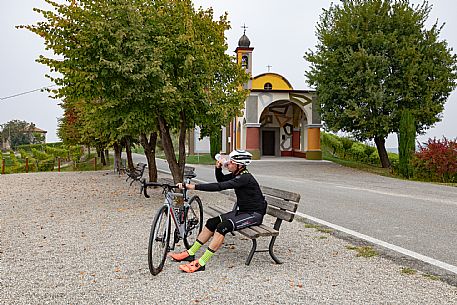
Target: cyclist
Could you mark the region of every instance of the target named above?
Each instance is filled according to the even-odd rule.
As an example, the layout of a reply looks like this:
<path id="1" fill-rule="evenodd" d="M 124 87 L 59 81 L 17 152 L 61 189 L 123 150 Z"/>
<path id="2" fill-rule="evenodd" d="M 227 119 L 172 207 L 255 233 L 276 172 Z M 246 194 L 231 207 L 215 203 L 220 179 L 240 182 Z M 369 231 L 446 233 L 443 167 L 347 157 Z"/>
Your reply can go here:
<path id="1" fill-rule="evenodd" d="M 205 265 L 221 246 L 227 233 L 251 226 L 261 224 L 266 211 L 267 204 L 258 183 L 251 173 L 248 172 L 247 165 L 251 164 L 252 156 L 249 152 L 243 150 L 234 150 L 229 155 L 229 160 L 226 166 L 230 173 L 228 174 L 223 174 L 222 169 L 222 162 L 216 161 L 215 175 L 218 182 L 201 184 L 185 184 L 185 187 L 190 190 L 213 191 L 219 191 L 227 189 L 234 189 L 237 199 L 237 210 L 229 212 L 207 220 L 205 226 L 190 249 L 179 253 L 171 253 L 169 256 L 174 260 L 179 262 L 184 261 L 191 262 L 178 267 L 183 271 L 189 273 L 205 270 Z M 213 237 L 206 251 L 200 259 L 195 260 L 195 253 L 212 237 Z M 183 189 L 184 185 L 178 182 L 178 186 Z"/>

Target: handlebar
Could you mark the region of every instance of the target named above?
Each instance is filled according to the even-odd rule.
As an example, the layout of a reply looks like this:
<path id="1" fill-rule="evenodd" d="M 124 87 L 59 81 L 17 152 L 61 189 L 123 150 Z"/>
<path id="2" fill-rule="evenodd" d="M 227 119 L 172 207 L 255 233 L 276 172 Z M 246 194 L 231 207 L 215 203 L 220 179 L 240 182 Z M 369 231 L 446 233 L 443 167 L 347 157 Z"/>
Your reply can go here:
<path id="1" fill-rule="evenodd" d="M 171 191 L 174 189 L 179 189 L 179 187 L 175 185 L 172 185 L 164 183 L 150 182 L 146 182 L 146 180 L 145 179 L 141 179 L 141 184 L 140 193 L 143 193 L 146 198 L 150 198 L 150 197 L 147 193 L 147 187 L 161 187 L 165 190 L 163 191 Z M 185 183 L 184 185 L 184 191 L 185 189 Z"/>

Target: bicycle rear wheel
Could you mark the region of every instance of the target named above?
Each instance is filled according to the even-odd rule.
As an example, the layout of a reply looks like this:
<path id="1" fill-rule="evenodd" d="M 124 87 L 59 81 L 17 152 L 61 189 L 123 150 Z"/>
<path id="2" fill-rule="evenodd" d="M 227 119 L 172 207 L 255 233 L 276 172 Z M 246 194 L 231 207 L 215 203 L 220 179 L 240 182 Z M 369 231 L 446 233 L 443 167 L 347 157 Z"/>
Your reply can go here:
<path id="1" fill-rule="evenodd" d="M 202 229 L 203 225 L 203 208 L 201 200 L 198 196 L 193 196 L 189 201 L 189 207 L 185 213 L 185 218 L 186 230 L 184 240 L 184 246 L 188 249 L 193 245 Z"/>
<path id="2" fill-rule="evenodd" d="M 159 210 L 155 216 L 151 228 L 148 250 L 148 263 L 151 274 L 156 275 L 160 272 L 163 268 L 167 253 L 169 251 L 170 231 L 171 225 L 170 220 L 168 216 L 168 210 L 167 206 L 162 206 Z"/>

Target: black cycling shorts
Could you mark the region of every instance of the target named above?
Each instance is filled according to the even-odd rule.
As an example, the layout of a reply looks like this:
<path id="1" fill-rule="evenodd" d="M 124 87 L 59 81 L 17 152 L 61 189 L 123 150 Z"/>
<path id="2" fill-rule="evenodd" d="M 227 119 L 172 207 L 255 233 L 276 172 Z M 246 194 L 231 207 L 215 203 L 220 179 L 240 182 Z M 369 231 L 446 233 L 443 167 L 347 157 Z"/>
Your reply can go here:
<path id="1" fill-rule="evenodd" d="M 250 226 L 257 225 L 261 224 L 263 220 L 263 215 L 259 213 L 255 212 L 250 212 L 230 211 L 232 212 L 225 213 L 211 219 L 208 219 L 207 226 L 213 233 L 216 229 L 217 225 L 225 221 L 229 221 L 233 227 L 233 232 Z"/>

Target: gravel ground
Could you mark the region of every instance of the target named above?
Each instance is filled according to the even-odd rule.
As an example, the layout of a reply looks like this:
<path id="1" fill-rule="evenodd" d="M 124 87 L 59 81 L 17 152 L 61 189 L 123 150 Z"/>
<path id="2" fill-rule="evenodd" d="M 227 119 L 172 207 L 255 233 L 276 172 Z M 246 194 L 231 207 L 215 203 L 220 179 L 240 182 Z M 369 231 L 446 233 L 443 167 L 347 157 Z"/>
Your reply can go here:
<path id="1" fill-rule="evenodd" d="M 174 262 L 167 261 L 164 270 L 157 276 L 150 275 L 147 264 L 147 242 L 152 218 L 161 201 L 160 191 L 151 191 L 151 199 L 146 199 L 138 194 L 138 185 L 129 187 L 124 178 L 109 172 L 88 172 L 84 173 L 45 173 L 0 175 L 0 304 L 209 304 L 213 303 L 236 304 L 457 304 L 457 287 L 432 279 L 419 272 L 413 275 L 404 275 L 401 266 L 381 257 L 363 258 L 347 248 L 349 242 L 311 228 L 299 221 L 283 224 L 276 246 L 276 253 L 286 263 L 276 266 L 266 253 L 257 253 L 249 267 L 243 264 L 252 243 L 240 236 L 228 236 L 224 245 L 207 265 L 206 271 L 193 274 L 181 273 Z M 221 204 L 227 203 L 223 195 L 214 193 L 199 193 L 205 203 L 217 202 Z"/>

